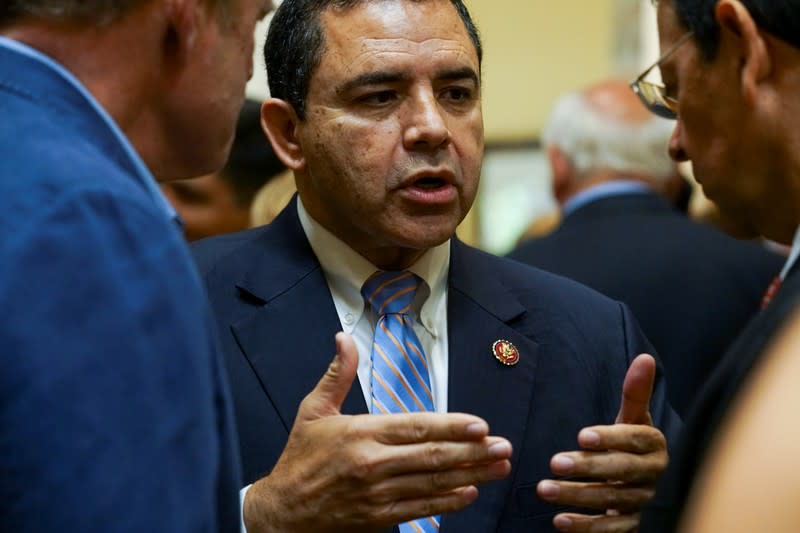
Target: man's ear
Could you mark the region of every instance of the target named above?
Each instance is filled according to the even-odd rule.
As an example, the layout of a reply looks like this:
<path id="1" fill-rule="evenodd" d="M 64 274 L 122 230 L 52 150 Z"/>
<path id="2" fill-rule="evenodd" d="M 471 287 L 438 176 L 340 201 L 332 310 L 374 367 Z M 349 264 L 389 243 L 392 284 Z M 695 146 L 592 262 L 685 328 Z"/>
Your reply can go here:
<path id="1" fill-rule="evenodd" d="M 294 109 L 289 103 L 281 99 L 269 98 L 263 102 L 261 110 L 261 122 L 262 128 L 269 139 L 278 158 L 289 168 L 294 171 L 302 171 L 305 166 L 305 160 L 301 144 L 298 138 L 298 127 L 300 122 Z"/>
<path id="2" fill-rule="evenodd" d="M 572 165 L 570 160 L 567 156 L 558 146 L 552 144 L 547 146 L 546 150 L 551 169 L 551 186 L 553 195 L 559 204 L 564 204 L 569 197 L 572 186 Z"/>
<path id="3" fill-rule="evenodd" d="M 743 98 L 748 105 L 754 105 L 758 98 L 759 85 L 770 76 L 772 69 L 772 59 L 766 43 L 750 13 L 744 5 L 738 0 L 720 0 L 717 4 L 715 10 L 715 17 L 722 31 L 727 32 L 732 39 L 732 43 L 739 48 L 738 53 L 740 57 L 740 80 Z"/>
<path id="4" fill-rule="evenodd" d="M 169 61 L 180 66 L 188 62 L 192 55 L 204 25 L 218 23 L 214 9 L 209 2 L 202 0 L 166 0 L 165 5 L 165 26 L 163 38 L 164 52 Z"/>

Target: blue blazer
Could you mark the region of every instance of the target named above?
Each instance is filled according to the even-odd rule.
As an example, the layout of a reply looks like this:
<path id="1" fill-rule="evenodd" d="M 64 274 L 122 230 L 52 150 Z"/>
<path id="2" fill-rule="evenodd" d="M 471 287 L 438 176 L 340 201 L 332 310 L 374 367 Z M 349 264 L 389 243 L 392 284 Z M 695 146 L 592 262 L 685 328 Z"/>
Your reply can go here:
<path id="1" fill-rule="evenodd" d="M 3 310 L 0 338 L 0 531 L 88 533 L 95 532 L 234 532 L 239 530 L 239 474 L 232 412 L 225 375 L 203 289 L 183 240 L 146 168 L 81 90 L 44 61 L 11 43 L 0 46 L 0 306 Z"/>
<path id="2" fill-rule="evenodd" d="M 624 374 L 633 356 L 651 349 L 626 308 L 577 283 L 472 249 L 453 238 L 448 286 L 449 364 L 448 399 L 449 411 L 473 413 L 487 420 L 493 434 L 505 436 L 513 445 L 512 473 L 507 479 L 480 486 L 478 500 L 461 512 L 442 517 L 442 533 L 553 531 L 550 520 L 559 509 L 540 500 L 534 491 L 538 481 L 551 476 L 548 463 L 555 452 L 575 449 L 578 430 L 588 425 L 613 423 L 618 409 Z M 271 225 L 199 242 L 193 249 L 217 319 L 231 380 L 242 455 L 245 482 L 250 483 L 269 472 L 285 444 L 299 404 L 323 374 L 334 353 L 333 335 L 342 329 L 324 275 L 302 229 L 293 201 Z M 663 383 L 659 379 L 652 404 L 653 417 L 670 435 L 677 426 L 677 418 L 665 402 Z M 502 366 L 489 351 L 497 339 L 507 339 L 516 345 L 521 356 L 517 366 Z M 342 411 L 351 414 L 368 412 L 360 386 L 352 387 Z"/>

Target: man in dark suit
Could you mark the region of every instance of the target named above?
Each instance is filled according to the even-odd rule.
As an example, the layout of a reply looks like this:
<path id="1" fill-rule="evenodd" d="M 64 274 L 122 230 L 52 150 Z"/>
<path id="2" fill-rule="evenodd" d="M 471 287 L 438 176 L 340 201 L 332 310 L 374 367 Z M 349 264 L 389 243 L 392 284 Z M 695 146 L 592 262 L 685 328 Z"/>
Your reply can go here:
<path id="1" fill-rule="evenodd" d="M 675 161 L 692 161 L 696 176 L 708 197 L 718 205 L 722 213 L 735 219 L 740 227 L 783 244 L 792 244 L 791 254 L 781 273 L 782 287 L 770 291 L 771 302 L 746 328 L 726 354 L 687 418 L 685 429 L 653 504 L 643 515 L 642 531 L 675 531 L 689 496 L 695 486 L 696 471 L 706 461 L 708 449 L 731 406 L 771 338 L 796 305 L 800 290 L 796 264 L 800 218 L 797 180 L 800 173 L 797 152 L 800 136 L 797 124 L 800 108 L 796 97 L 800 84 L 797 73 L 800 68 L 800 27 L 797 16 L 798 3 L 760 0 L 662 0 L 658 2 L 658 26 L 663 55 L 658 62 L 666 88 L 648 83 L 647 71 L 632 84 L 648 108 L 657 114 L 678 119 L 668 146 Z"/>
<path id="2" fill-rule="evenodd" d="M 664 363 L 670 404 L 683 416 L 728 346 L 759 309 L 762 295 L 780 269 L 783 258 L 754 243 L 738 241 L 710 227 L 692 222 L 668 203 L 665 189 L 678 173 L 665 148 L 673 124 L 648 112 L 624 82 L 609 81 L 560 97 L 541 136 L 550 161 L 554 197 L 561 206 L 562 222 L 558 228 L 547 236 L 522 243 L 509 257 L 579 281 L 629 306 Z"/>
<path id="3" fill-rule="evenodd" d="M 274 17 L 266 44 L 271 97 L 263 106 L 262 119 L 275 151 L 295 174 L 299 196 L 270 226 L 201 242 L 194 248 L 218 321 L 232 379 L 245 475 L 244 516 L 248 531 L 378 531 L 398 526 L 400 531 L 517 532 L 563 530 L 632 531 L 667 457 L 663 432 L 674 430 L 677 419 L 665 402 L 663 382 L 655 377 L 655 359 L 637 355 L 649 346 L 625 307 L 573 282 L 471 249 L 451 237 L 475 198 L 483 149 L 479 38 L 461 0 L 367 0 L 344 7 L 331 1 L 285 0 Z M 378 304 L 376 294 L 401 280 L 409 286 Z M 389 301 L 410 294 L 402 310 L 384 313 Z M 620 512 L 591 516 L 571 511 L 575 506 Z M 316 387 L 329 362 L 332 338 L 339 330 L 336 358 Z M 551 472 L 570 479 L 544 480 Z M 400 369 L 413 366 L 413 377 Z"/>
<path id="4" fill-rule="evenodd" d="M 0 326 L 0 479 L 0 530 L 23 532 L 233 532 L 239 530 L 239 471 L 230 395 L 214 329 L 197 273 L 180 233 L 177 218 L 160 194 L 152 174 L 185 177 L 213 171 L 224 164 L 251 69 L 254 25 L 271 7 L 269 0 L 170 1 L 22 0 L 0 2 L 0 298 L 5 314 Z"/>

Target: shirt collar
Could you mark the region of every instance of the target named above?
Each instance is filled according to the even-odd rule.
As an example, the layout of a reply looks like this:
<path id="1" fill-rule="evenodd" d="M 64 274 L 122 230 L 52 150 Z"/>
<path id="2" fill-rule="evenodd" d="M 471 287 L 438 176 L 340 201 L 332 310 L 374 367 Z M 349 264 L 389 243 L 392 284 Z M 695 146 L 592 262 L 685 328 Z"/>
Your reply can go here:
<path id="1" fill-rule="evenodd" d="M 23 43 L 0 35 L 0 46 L 11 50 L 41 64 L 57 74 L 83 96 L 91 108 L 106 124 L 130 160 L 136 172 L 135 179 L 143 186 L 147 193 L 165 214 L 180 226 L 182 223 L 175 210 L 163 195 L 155 179 L 127 138 L 107 112 L 75 76 L 59 63 L 43 53 Z"/>
<path id="2" fill-rule="evenodd" d="M 795 263 L 800 255 L 800 225 L 796 230 L 789 257 L 780 273 L 780 278 L 784 280 Z"/>
<path id="3" fill-rule="evenodd" d="M 579 192 L 570 198 L 562 207 L 562 215 L 566 216 L 587 204 L 594 201 L 611 196 L 630 194 L 641 194 L 652 190 L 649 186 L 641 182 L 632 180 L 616 180 L 610 182 L 602 183 L 588 188 Z"/>
<path id="4" fill-rule="evenodd" d="M 360 291 L 363 284 L 378 268 L 321 225 L 310 216 L 298 195 L 297 200 L 297 208 L 299 219 L 311 247 L 319 261 L 332 293 L 344 332 L 351 333 L 363 314 L 366 306 Z M 412 265 L 407 269 L 421 278 L 424 282 L 419 291 L 415 303 L 420 323 L 435 338 L 439 333 L 437 316 L 446 311 L 447 274 L 449 270 L 450 240 L 428 250 Z"/>

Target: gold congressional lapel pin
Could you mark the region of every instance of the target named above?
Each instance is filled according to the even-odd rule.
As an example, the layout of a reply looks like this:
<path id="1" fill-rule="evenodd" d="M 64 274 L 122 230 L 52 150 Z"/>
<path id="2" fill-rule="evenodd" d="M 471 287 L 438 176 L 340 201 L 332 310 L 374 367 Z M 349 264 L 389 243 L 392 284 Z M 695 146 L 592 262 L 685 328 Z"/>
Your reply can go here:
<path id="1" fill-rule="evenodd" d="M 516 365 L 519 361 L 520 355 L 518 349 L 509 341 L 503 339 L 499 339 L 492 344 L 492 353 L 497 360 L 504 365 L 509 366 Z"/>

